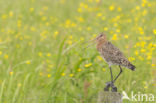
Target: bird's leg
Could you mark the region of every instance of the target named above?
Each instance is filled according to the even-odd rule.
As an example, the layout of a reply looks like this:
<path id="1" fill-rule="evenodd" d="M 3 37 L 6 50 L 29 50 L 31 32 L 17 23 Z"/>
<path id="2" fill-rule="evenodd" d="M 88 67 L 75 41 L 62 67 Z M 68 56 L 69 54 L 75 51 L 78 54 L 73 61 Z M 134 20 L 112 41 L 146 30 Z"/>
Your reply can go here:
<path id="1" fill-rule="evenodd" d="M 112 84 L 113 82 L 113 78 L 112 69 L 110 65 L 109 69 L 110 67 L 111 79 Z"/>
<path id="2" fill-rule="evenodd" d="M 112 70 L 111 66 L 109 66 L 111 75 L 111 82 L 107 82 L 106 84 L 106 88 L 105 86 L 104 91 L 109 91 L 109 88 L 113 86 L 114 85 L 113 82 L 113 77 Z"/>
<path id="3" fill-rule="evenodd" d="M 119 73 L 114 80 L 113 83 L 115 82 L 122 72 L 122 69 L 120 65 L 119 64 L 120 72 Z"/>
<path id="4" fill-rule="evenodd" d="M 117 88 L 114 84 L 113 76 L 112 71 L 111 65 L 110 67 L 111 78 L 111 82 L 109 84 L 111 85 L 109 85 L 111 88 L 112 93 L 113 92 L 117 92 Z M 117 79 L 116 77 L 115 80 Z"/>
<path id="5" fill-rule="evenodd" d="M 115 82 L 122 72 L 122 69 L 120 65 L 119 64 L 120 72 L 119 73 L 113 81 L 113 83 L 116 83 Z M 117 87 L 114 86 L 114 84 L 111 86 L 112 88 L 112 92 L 117 92 Z"/>
<path id="6" fill-rule="evenodd" d="M 112 69 L 110 66 L 111 79 L 111 84 L 110 85 L 112 89 L 112 92 L 117 92 L 117 87 L 115 87 L 113 78 Z"/>

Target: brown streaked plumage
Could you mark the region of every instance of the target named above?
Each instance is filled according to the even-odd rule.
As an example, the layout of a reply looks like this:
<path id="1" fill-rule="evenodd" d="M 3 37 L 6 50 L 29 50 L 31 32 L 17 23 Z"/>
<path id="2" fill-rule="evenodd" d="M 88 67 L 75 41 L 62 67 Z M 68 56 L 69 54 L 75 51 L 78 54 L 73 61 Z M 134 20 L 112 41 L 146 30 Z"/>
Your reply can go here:
<path id="1" fill-rule="evenodd" d="M 135 66 L 131 64 L 128 60 L 118 48 L 114 46 L 111 42 L 107 41 L 106 35 L 102 34 L 96 38 L 97 45 L 97 49 L 105 61 L 110 65 L 118 65 L 123 66 L 132 70 L 135 70 Z"/>
<path id="2" fill-rule="evenodd" d="M 128 60 L 119 49 L 112 44 L 112 43 L 107 40 L 106 35 L 105 35 L 102 33 L 95 39 L 97 43 L 97 49 L 103 58 L 109 65 L 111 76 L 111 82 L 106 83 L 106 87 L 103 89 L 106 91 L 108 91 L 110 87 L 112 87 L 112 91 L 115 91 L 116 93 L 117 89 L 114 85 L 114 83 L 118 77 L 119 77 L 122 72 L 122 70 L 121 66 L 123 66 L 130 69 L 134 71 L 135 70 L 135 66 L 131 64 Z M 111 70 L 111 65 L 118 65 L 120 69 L 120 71 L 116 78 L 113 81 L 112 68 Z"/>

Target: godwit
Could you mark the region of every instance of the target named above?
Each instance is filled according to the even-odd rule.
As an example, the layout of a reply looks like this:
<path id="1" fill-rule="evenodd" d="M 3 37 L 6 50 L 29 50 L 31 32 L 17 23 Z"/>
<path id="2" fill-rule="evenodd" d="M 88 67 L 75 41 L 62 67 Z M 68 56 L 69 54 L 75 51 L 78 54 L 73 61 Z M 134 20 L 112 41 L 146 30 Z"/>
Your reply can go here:
<path id="1" fill-rule="evenodd" d="M 128 61 L 128 59 L 124 56 L 122 52 L 110 42 L 107 39 L 105 34 L 101 33 L 97 38 L 96 36 L 96 40 L 95 38 L 97 45 L 97 49 L 103 58 L 108 64 L 110 69 L 111 77 L 111 82 L 107 82 L 106 85 L 107 86 L 103 89 L 106 91 L 109 91 L 109 88 L 112 87 L 112 91 L 116 92 L 117 90 L 117 89 L 114 85 L 115 82 L 122 72 L 122 70 L 121 66 L 131 69 L 133 71 L 135 70 L 135 66 L 130 63 L 130 61 Z M 113 79 L 113 77 L 111 65 L 118 65 L 120 69 L 120 71 L 118 75 L 117 75 L 115 79 Z"/>

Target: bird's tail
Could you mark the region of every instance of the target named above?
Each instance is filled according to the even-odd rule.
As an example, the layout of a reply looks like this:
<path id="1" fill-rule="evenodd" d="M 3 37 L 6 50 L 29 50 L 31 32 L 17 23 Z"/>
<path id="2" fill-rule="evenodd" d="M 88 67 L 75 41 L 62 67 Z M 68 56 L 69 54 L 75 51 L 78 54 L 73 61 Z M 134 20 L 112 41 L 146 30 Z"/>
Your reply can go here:
<path id="1" fill-rule="evenodd" d="M 128 67 L 130 69 L 133 71 L 135 71 L 135 67 L 136 68 L 133 64 L 129 64 Z"/>

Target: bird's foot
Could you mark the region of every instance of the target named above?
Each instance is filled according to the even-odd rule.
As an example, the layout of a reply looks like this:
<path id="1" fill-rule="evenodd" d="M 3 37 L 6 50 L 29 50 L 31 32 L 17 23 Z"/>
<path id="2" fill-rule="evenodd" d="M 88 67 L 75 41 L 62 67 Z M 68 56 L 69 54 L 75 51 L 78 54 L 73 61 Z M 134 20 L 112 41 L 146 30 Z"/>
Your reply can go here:
<path id="1" fill-rule="evenodd" d="M 117 92 L 117 87 L 113 85 L 111 88 L 112 88 L 111 91 L 113 92 Z"/>
<path id="2" fill-rule="evenodd" d="M 111 88 L 112 82 L 106 82 L 106 88 L 105 86 L 104 91 L 109 91 L 110 86 Z"/>
<path id="3" fill-rule="evenodd" d="M 104 91 L 109 91 L 110 86 L 111 88 L 112 93 L 113 92 L 117 92 L 117 88 L 114 84 L 113 82 L 106 82 L 106 88 L 105 86 Z"/>
<path id="4" fill-rule="evenodd" d="M 104 91 L 109 91 L 109 87 L 106 86 L 104 89 Z"/>

